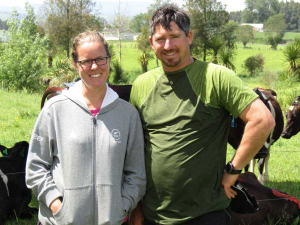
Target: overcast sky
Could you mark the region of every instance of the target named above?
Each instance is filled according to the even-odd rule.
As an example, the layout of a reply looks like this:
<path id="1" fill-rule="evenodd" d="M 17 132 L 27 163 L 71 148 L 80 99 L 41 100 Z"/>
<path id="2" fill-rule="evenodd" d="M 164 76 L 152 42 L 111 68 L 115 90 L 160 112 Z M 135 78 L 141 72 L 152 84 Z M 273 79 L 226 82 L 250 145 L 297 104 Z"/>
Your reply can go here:
<path id="1" fill-rule="evenodd" d="M 222 3 L 227 5 L 227 10 L 230 11 L 234 11 L 243 10 L 244 6 L 244 0 L 221 0 Z M 26 0 L 4 0 L 0 0 L 0 12 L 1 10 L 1 6 L 15 7 L 16 6 L 24 8 L 24 7 Z M 156 1 L 152 0 L 137 0 L 137 2 L 145 2 L 145 12 L 146 10 L 148 5 Z M 30 4 L 42 4 L 44 0 L 27 0 Z M 100 4 L 105 1 L 108 2 L 108 1 L 113 2 L 118 2 L 118 0 L 93 0 L 96 2 L 100 2 Z M 183 0 L 173 0 L 174 3 L 182 4 Z M 121 0 L 121 2 L 125 2 L 128 0 Z"/>
<path id="2" fill-rule="evenodd" d="M 147 8 L 150 4 L 155 2 L 155 0 L 125 0 L 121 0 L 122 4 L 121 5 L 122 8 L 125 4 L 125 8 L 127 5 L 127 11 L 129 11 L 129 15 L 133 16 L 139 13 L 143 13 L 147 11 Z M 0 12 L 1 10 L 1 6 L 16 7 L 20 7 L 24 8 L 25 4 L 26 1 L 28 1 L 31 5 L 36 4 L 42 5 L 44 1 L 45 0 L 4 0 L 0 0 Z M 113 12 L 111 11 L 116 12 L 118 1 L 119 0 L 92 0 L 95 2 L 99 2 L 102 6 L 102 10 L 101 14 L 105 17 L 106 17 Z M 228 6 L 226 8 L 228 12 L 243 10 L 245 6 L 244 1 L 245 0 L 218 0 L 225 4 Z M 173 2 L 178 4 L 181 5 L 185 1 L 183 0 L 172 0 Z M 300 2 L 300 0 L 293 0 L 296 2 Z M 132 3 L 130 4 L 126 4 L 126 2 L 130 2 L 129 1 Z"/>

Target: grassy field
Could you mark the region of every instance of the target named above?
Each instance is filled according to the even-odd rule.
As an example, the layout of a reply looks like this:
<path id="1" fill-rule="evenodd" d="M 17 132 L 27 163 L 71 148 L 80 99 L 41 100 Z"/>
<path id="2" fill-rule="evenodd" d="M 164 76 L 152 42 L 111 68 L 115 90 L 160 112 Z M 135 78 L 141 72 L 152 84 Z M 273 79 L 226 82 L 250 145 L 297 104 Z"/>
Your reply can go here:
<path id="1" fill-rule="evenodd" d="M 121 64 L 122 68 L 126 71 L 128 79 L 129 79 L 128 83 L 132 83 L 138 75 L 142 74 L 142 68 L 138 61 L 138 58 L 141 52 L 137 49 L 136 42 L 130 41 L 124 41 L 123 43 L 122 41 L 121 60 Z M 119 58 L 119 51 L 118 42 L 116 41 L 110 41 L 109 44 L 112 44 L 114 49 L 116 53 L 114 60 L 118 60 Z M 148 70 L 150 70 L 156 67 L 156 59 L 151 59 L 148 65 Z"/>
<path id="2" fill-rule="evenodd" d="M 298 32 L 299 33 L 293 32 L 286 32 L 284 36 L 283 35 L 283 40 L 288 42 L 296 38 L 296 37 L 300 37 L 300 33 Z M 258 32 L 256 33 L 255 42 L 260 43 L 265 43 L 266 41 L 266 36 L 264 32 Z"/>
<path id="3" fill-rule="evenodd" d="M 285 67 L 285 63 L 283 54 L 283 50 L 285 46 L 281 45 L 278 46 L 277 50 L 272 50 L 269 45 L 249 43 L 245 50 L 242 44 L 237 44 L 236 55 L 234 61 L 234 66 L 235 64 L 237 74 L 241 75 L 245 73 L 243 66 L 245 60 L 249 57 L 254 55 L 261 54 L 265 57 L 265 70 L 274 71 L 283 70 Z M 127 71 L 129 76 L 132 76 L 130 81 L 133 81 L 138 75 L 142 73 L 141 67 L 138 62 L 138 57 L 140 53 L 139 52 L 134 42 L 122 42 L 122 57 L 121 64 L 124 70 Z M 149 63 L 148 70 L 152 69 L 156 67 L 156 60 L 152 59 Z M 118 54 L 118 46 L 116 42 L 113 42 L 114 48 L 117 54 Z M 202 61 L 202 58 L 198 57 L 196 58 Z M 115 56 L 117 60 L 118 55 Z"/>
<path id="4" fill-rule="evenodd" d="M 285 67 L 285 63 L 283 53 L 284 46 L 278 46 L 277 50 L 272 50 L 269 45 L 257 44 L 253 44 L 249 43 L 251 44 L 247 44 L 247 48 L 245 50 L 242 44 L 237 44 L 237 54 L 234 60 L 234 65 L 236 66 L 236 70 L 237 74 L 243 74 L 244 70 L 243 65 L 245 60 L 249 57 L 254 55 L 261 54 L 264 56 L 265 60 L 265 70 L 274 71 L 283 70 Z"/>
<path id="5" fill-rule="evenodd" d="M 279 73 L 284 67 L 284 62 L 282 56 L 282 48 L 281 45 L 277 51 L 271 50 L 267 45 L 248 45 L 249 48 L 243 50 L 242 46 L 238 46 L 237 56 L 234 62 L 237 68 L 237 72 L 245 82 L 252 88 L 256 87 L 271 88 L 277 92 L 279 102 L 282 108 L 284 114 L 295 97 L 300 94 L 300 81 L 292 77 L 280 77 Z M 9 92 L 0 89 L 0 143 L 8 147 L 12 147 L 16 141 L 29 141 L 32 130 L 40 110 L 40 101 L 42 96 L 38 94 L 33 94 Z M 288 193 L 300 199 L 300 152 L 299 148 L 300 144 L 300 133 L 289 140 L 283 139 L 279 139 L 272 147 L 269 168 L 270 182 L 266 185 Z M 126 42 L 122 44 L 122 64 L 123 68 L 131 78 L 132 82 L 141 72 L 141 68 L 137 62 L 137 58 L 139 53 L 133 42 Z M 261 53 L 265 56 L 266 63 L 265 68 L 265 72 L 255 77 L 250 77 L 244 76 L 242 65 L 244 60 L 249 56 L 258 54 Z M 5 225 L 20 224 L 36 224 L 36 217 L 29 221 L 21 220 L 8 221 Z M 228 156 L 228 160 L 233 156 L 234 151 L 229 145 Z M 151 60 L 149 69 L 156 67 L 155 60 Z M 38 203 L 34 196 L 31 205 L 37 207 Z M 117 44 L 114 49 L 117 50 Z"/>

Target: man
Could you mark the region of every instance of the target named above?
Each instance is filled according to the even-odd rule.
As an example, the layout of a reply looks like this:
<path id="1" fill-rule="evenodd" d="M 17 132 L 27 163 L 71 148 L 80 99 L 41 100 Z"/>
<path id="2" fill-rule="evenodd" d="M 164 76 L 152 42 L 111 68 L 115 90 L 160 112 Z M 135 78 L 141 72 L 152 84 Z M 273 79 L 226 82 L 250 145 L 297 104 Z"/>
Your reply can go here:
<path id="1" fill-rule="evenodd" d="M 136 208 L 131 215 L 131 224 L 145 223 L 150 225 L 161 224 L 230 224 L 230 199 L 235 197 L 236 193 L 231 187 L 235 182 L 243 167 L 251 160 L 261 147 L 275 125 L 274 119 L 268 110 L 255 93 L 248 87 L 230 70 L 224 67 L 197 60 L 191 57 L 190 48 L 193 38 L 192 32 L 189 30 L 190 20 L 186 13 L 170 6 L 166 6 L 157 10 L 153 15 L 150 21 L 151 34 L 150 41 L 155 54 L 162 63 L 162 68 L 157 68 L 138 77 L 132 88 L 130 101 L 139 110 L 143 125 L 145 140 L 145 157 L 147 180 L 147 189 L 142 204 L 142 208 Z M 245 121 L 246 125 L 244 135 L 240 145 L 225 172 L 227 140 L 230 122 L 230 115 L 238 116 Z"/>

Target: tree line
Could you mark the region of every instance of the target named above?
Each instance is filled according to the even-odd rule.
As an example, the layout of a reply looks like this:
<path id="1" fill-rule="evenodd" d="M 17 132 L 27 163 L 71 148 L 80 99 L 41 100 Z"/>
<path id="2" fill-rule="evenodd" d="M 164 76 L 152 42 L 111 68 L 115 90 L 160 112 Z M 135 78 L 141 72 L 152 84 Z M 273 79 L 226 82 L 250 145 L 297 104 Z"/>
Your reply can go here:
<path id="1" fill-rule="evenodd" d="M 1 20 L 0 18 L 0 30 L 8 30 L 8 28 L 7 21 L 5 20 Z"/>
<path id="2" fill-rule="evenodd" d="M 0 75 L 1 85 L 8 89 L 38 91 L 41 87 L 40 83 L 43 77 L 63 77 L 69 81 L 75 78 L 76 71 L 71 67 L 70 51 L 73 38 L 79 33 L 88 29 L 101 31 L 104 27 L 104 22 L 101 16 L 101 7 L 91 0 L 45 0 L 37 19 L 30 4 L 26 2 L 27 17 L 19 21 L 18 14 L 15 10 L 7 23 L 9 31 L 5 33 L 7 42 L 0 44 Z M 191 48 L 193 56 L 204 61 L 210 60 L 215 63 L 223 65 L 234 70 L 233 59 L 235 55 L 237 39 L 245 45 L 256 36 L 252 26 L 242 26 L 237 22 L 230 20 L 230 15 L 223 4 L 217 0 L 185 0 L 183 7 L 190 17 L 194 39 Z M 119 3 L 119 9 L 112 26 L 121 31 L 121 27 L 128 27 L 135 31 L 140 33 L 136 43 L 140 53 L 137 59 L 141 66 L 142 71 L 146 72 L 149 61 L 155 59 L 148 39 L 150 32 L 148 21 L 156 9 L 166 4 L 178 6 L 170 0 L 157 0 L 148 7 L 147 13 L 140 13 L 130 20 L 121 12 Z M 268 43 L 275 49 L 281 41 L 285 31 L 289 25 L 285 21 L 285 14 L 275 13 L 266 13 L 268 17 L 264 23 Z M 121 67 L 121 54 L 118 61 L 113 61 L 112 65 L 115 74 L 114 79 L 115 83 L 127 81 L 120 75 L 124 72 Z M 277 0 L 246 0 L 246 7 L 245 11 L 249 11 L 250 1 L 273 3 L 275 8 Z M 62 60 L 57 60 L 53 66 L 53 58 L 59 55 Z M 114 56 L 116 52 L 110 44 L 110 48 Z M 121 53 L 121 40 L 119 40 L 119 54 Z M 159 61 L 156 59 L 157 67 Z"/>
<path id="3" fill-rule="evenodd" d="M 268 0 L 245 0 L 245 9 L 242 11 L 230 12 L 230 20 L 240 23 L 264 23 L 272 16 L 279 14 L 283 14 L 284 21 L 287 25 L 286 30 L 289 31 L 300 31 L 300 3 L 296 2 L 293 0 L 288 1 Z"/>

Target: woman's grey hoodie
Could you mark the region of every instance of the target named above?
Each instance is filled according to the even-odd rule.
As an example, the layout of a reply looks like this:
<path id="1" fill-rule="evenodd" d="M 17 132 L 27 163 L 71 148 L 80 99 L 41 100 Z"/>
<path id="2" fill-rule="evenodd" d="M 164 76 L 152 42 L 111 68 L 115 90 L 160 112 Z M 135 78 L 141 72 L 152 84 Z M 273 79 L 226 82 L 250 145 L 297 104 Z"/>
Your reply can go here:
<path id="1" fill-rule="evenodd" d="M 107 86 L 107 91 L 101 109 L 97 115 L 93 117 L 82 94 L 82 81 L 78 81 L 73 87 L 58 96 L 50 99 L 41 111 L 36 123 L 31 137 L 26 169 L 26 185 L 33 190 L 39 201 L 39 219 L 43 225 L 52 224 L 62 225 L 67 224 L 89 225 L 98 224 L 121 224 L 128 213 L 134 209 L 145 193 L 146 181 L 144 163 L 144 147 L 142 127 L 137 110 L 130 104 L 119 98 L 117 94 Z M 62 196 L 63 202 L 61 209 L 53 215 L 49 207 L 53 200 Z"/>

